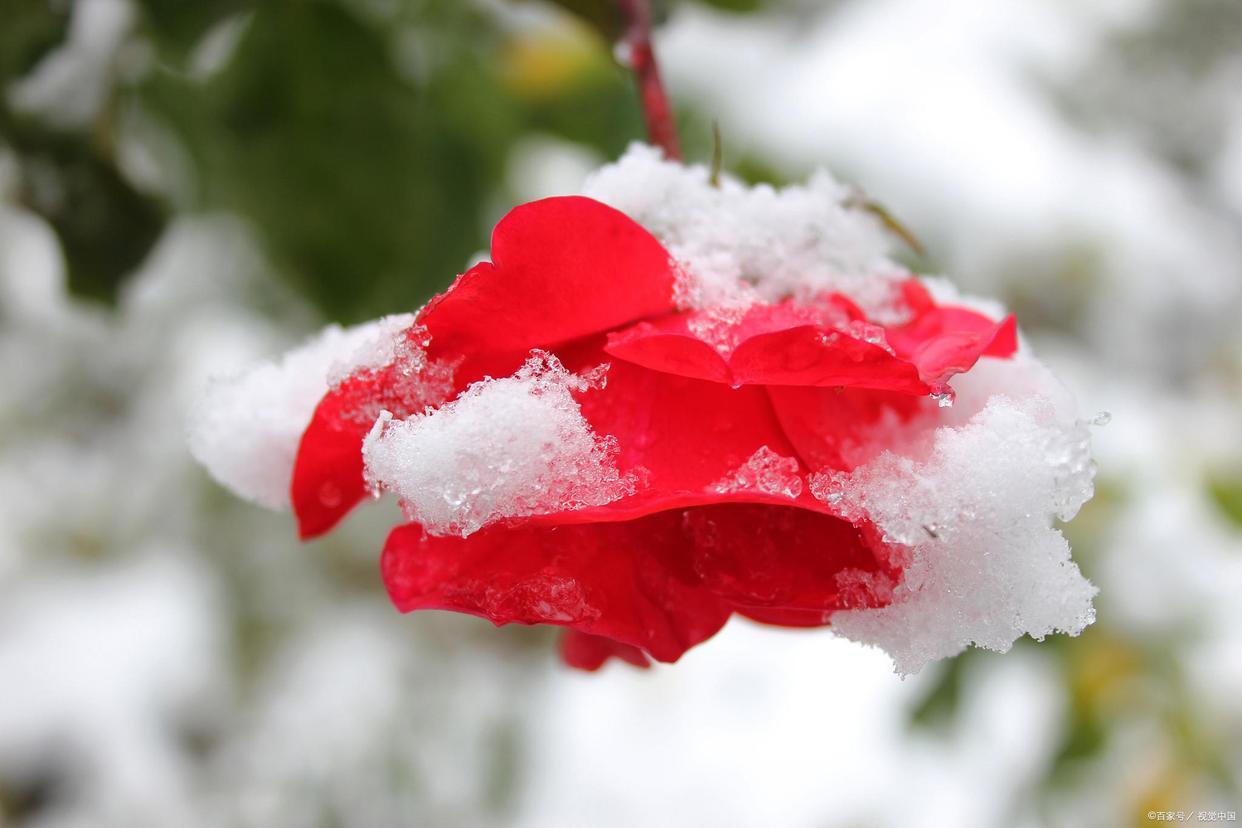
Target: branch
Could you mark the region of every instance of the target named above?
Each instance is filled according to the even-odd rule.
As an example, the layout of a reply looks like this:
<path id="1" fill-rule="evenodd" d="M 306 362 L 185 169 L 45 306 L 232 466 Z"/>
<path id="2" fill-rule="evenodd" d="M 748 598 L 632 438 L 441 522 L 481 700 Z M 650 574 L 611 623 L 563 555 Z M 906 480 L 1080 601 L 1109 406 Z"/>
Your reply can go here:
<path id="1" fill-rule="evenodd" d="M 625 31 L 619 44 L 619 59 L 634 72 L 650 142 L 661 148 L 668 159 L 680 161 L 682 157 L 673 113 L 660 77 L 651 38 L 652 25 L 649 0 L 617 0 L 620 11 L 625 21 Z"/>

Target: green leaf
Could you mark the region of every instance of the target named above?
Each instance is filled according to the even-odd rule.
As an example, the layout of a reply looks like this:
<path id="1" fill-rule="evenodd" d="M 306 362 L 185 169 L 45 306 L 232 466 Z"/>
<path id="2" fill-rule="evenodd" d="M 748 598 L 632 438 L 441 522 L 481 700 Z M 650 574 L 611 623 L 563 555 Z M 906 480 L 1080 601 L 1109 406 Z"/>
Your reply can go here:
<path id="1" fill-rule="evenodd" d="M 704 5 L 725 11 L 737 13 L 749 13 L 757 11 L 762 8 L 762 0 L 698 0 Z"/>
<path id="2" fill-rule="evenodd" d="M 41 211 L 59 237 L 66 263 L 69 290 L 74 294 L 114 304 L 124 280 L 140 265 L 162 232 L 166 218 L 165 210 L 158 201 L 140 192 L 122 178 L 110 161 L 78 146 L 77 151 L 58 155 L 52 174 L 57 178 L 62 195 L 57 204 Z"/>
<path id="3" fill-rule="evenodd" d="M 254 13 L 228 66 L 203 86 L 169 72 L 153 78 L 144 91 L 148 105 L 177 127 L 197 164 L 202 205 L 236 210 L 253 221 L 279 270 L 331 318 L 347 322 L 413 308 L 445 285 L 486 242 L 481 211 L 501 174 L 504 157 L 517 128 L 479 48 L 464 40 L 465 33 L 478 34 L 450 4 L 439 3 L 440 18 L 429 17 L 408 45 L 425 76 L 402 74 L 393 60 L 389 32 L 332 2 L 265 4 Z M 464 35 L 460 42 L 442 36 L 440 28 Z"/>
<path id="4" fill-rule="evenodd" d="M 4 22 L 0 26 L 0 87 L 5 87 L 13 80 L 24 75 L 51 48 L 63 41 L 69 20 L 70 3 L 53 3 L 46 0 L 6 0 L 1 16 Z"/>
<path id="5" fill-rule="evenodd" d="M 113 159 L 93 135 L 48 129 L 29 119 L 19 118 L 0 106 L 0 131 L 17 155 L 21 175 L 20 202 L 47 221 L 58 236 L 66 264 L 69 290 L 78 295 L 114 304 L 123 280 L 141 263 L 162 231 L 167 215 L 160 201 L 136 189 L 117 169 Z"/>
<path id="6" fill-rule="evenodd" d="M 616 0 L 549 0 L 552 4 L 563 8 L 586 22 L 601 35 L 606 42 L 613 43 L 621 37 L 624 31 L 624 20 L 621 14 Z"/>
<path id="7" fill-rule="evenodd" d="M 256 0 L 140 0 L 138 6 L 142 14 L 146 32 L 156 40 L 163 60 L 183 61 L 212 27 L 233 15 L 253 9 L 256 5 Z"/>
<path id="8" fill-rule="evenodd" d="M 1209 478 L 1207 483 L 1209 495 L 1221 514 L 1231 522 L 1235 528 L 1242 529 L 1242 475 L 1217 475 Z"/>
<path id="9" fill-rule="evenodd" d="M 20 176 L 19 199 L 24 206 L 43 217 L 57 234 L 66 263 L 68 286 L 74 294 L 113 303 L 124 278 L 140 264 L 165 226 L 165 211 L 157 200 L 137 190 L 118 172 L 99 124 L 91 125 L 92 133 L 52 129 L 9 110 L 0 97 L 0 140 L 16 154 Z M 0 90 L 29 71 L 49 50 L 64 40 L 71 4 L 20 1 L 6 7 L 0 31 Z"/>

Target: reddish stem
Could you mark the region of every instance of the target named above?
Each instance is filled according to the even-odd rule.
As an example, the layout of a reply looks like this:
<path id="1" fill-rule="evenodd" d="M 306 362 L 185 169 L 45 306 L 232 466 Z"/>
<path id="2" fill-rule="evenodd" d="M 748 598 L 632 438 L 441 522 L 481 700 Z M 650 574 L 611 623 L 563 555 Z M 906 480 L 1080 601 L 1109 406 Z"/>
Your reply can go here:
<path id="1" fill-rule="evenodd" d="M 651 38 L 652 27 L 649 0 L 616 0 L 626 23 L 626 29 L 621 42 L 629 68 L 634 71 L 650 143 L 661 148 L 668 159 L 678 161 L 682 158 L 674 115 L 660 77 Z"/>

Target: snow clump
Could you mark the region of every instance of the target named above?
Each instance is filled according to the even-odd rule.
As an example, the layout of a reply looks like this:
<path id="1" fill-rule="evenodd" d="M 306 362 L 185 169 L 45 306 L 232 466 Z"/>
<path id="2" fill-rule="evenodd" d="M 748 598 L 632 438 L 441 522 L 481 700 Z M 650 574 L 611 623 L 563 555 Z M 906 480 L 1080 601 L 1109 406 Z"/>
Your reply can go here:
<path id="1" fill-rule="evenodd" d="M 635 492 L 636 477 L 619 473 L 615 460 L 616 438 L 595 436 L 572 393 L 590 387 L 590 381 L 568 372 L 553 355 L 537 352 L 511 377 L 481 380 L 438 409 L 399 420 L 384 412 L 364 442 L 363 455 L 367 479 L 376 489 L 396 492 L 410 520 L 420 523 L 429 534 L 467 536 L 498 519 L 551 513 L 603 505 Z"/>

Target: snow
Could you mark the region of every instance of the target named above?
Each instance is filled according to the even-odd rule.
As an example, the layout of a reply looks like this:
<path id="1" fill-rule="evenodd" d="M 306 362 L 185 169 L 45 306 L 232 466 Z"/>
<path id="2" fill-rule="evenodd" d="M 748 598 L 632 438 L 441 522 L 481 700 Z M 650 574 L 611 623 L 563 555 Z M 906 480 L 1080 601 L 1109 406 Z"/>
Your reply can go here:
<path id="1" fill-rule="evenodd" d="M 65 761 L 63 782 L 102 824 L 122 824 L 136 801 L 142 801 L 152 824 L 185 825 L 189 819 L 188 761 L 167 722 L 190 722 L 227 683 L 216 620 L 220 612 L 210 586 L 212 577 L 204 563 L 188 561 L 182 550 L 154 547 L 139 559 L 101 572 L 60 568 L 30 579 L 1 603 L 0 674 L 6 677 L 5 704 L 0 706 L 0 779 L 27 761 Z"/>
<path id="2" fill-rule="evenodd" d="M 398 494 L 410 519 L 421 523 L 429 533 L 466 536 L 501 518 L 544 514 L 605 504 L 636 491 L 635 478 L 619 473 L 614 459 L 617 449 L 615 438 L 596 436 L 583 416 L 571 392 L 588 387 L 588 380 L 569 373 L 554 356 L 536 352 L 514 376 L 480 381 L 437 410 L 399 420 L 386 412 L 377 421 L 363 448 L 366 474 L 375 487 Z"/>
<path id="3" fill-rule="evenodd" d="M 289 487 L 298 444 L 317 404 L 333 384 L 355 370 L 386 365 L 395 354 L 400 335 L 414 321 L 411 315 L 395 315 L 346 329 L 332 325 L 276 361 L 266 361 L 231 375 L 213 378 L 191 415 L 187 431 L 191 452 L 219 482 L 245 498 L 272 509 L 283 509 L 289 506 Z"/>
<path id="4" fill-rule="evenodd" d="M 1220 334 L 1234 326 L 1242 289 L 1234 264 L 1242 257 L 1242 236 L 1165 162 L 1135 145 L 1136 136 L 1080 129 L 1058 107 L 1067 91 L 1077 88 L 1090 58 L 1117 31 L 1142 24 L 1162 6 L 1147 0 L 1111 0 L 1099 3 L 1048 3 L 1037 0 L 881 0 L 837 5 L 801 19 L 740 17 L 688 6 L 673 18 L 660 43 L 666 82 L 718 116 L 728 149 L 759 155 L 791 177 L 831 160 L 834 169 L 847 170 L 926 242 L 934 259 L 949 263 L 956 282 L 976 292 L 1030 296 L 1029 307 L 1051 303 L 1048 313 L 1081 318 L 1074 331 L 1106 359 L 1132 370 L 1176 370 L 1209 358 Z M 1083 254 L 1093 257 L 1087 283 L 1063 281 Z M 1229 155 L 1224 153 L 1211 179 L 1229 199 Z M 1165 111 L 1151 103 L 1155 89 L 1130 83 L 1129 88 L 1152 115 Z M 1133 78 L 1123 60 L 1122 77 Z"/>
<path id="5" fill-rule="evenodd" d="M 796 458 L 779 455 L 767 446 L 762 446 L 745 462 L 710 488 L 719 494 L 754 491 L 796 499 L 803 492 L 803 481 Z"/>
<path id="6" fill-rule="evenodd" d="M 1092 495 L 1094 470 L 1086 424 L 1079 421 L 1066 393 L 1031 356 L 1019 356 L 1012 364 L 993 360 L 985 375 L 1005 375 L 1009 385 L 990 395 L 980 395 L 981 378 L 965 381 L 956 420 L 971 409 L 978 410 L 963 423 L 942 425 L 931 432 L 928 450 L 887 451 L 849 472 L 824 472 L 811 477 L 811 493 L 851 520 L 869 520 L 909 558 L 889 607 L 836 612 L 831 619 L 834 630 L 849 638 L 884 648 L 902 674 L 916 673 L 930 662 L 956 654 L 971 644 L 1005 653 L 1022 634 L 1041 639 L 1056 631 L 1076 635 L 1094 620 L 1092 600 L 1097 591 L 1071 562 L 1069 545 L 1052 520 L 1069 521 Z"/>
<path id="7" fill-rule="evenodd" d="M 745 306 L 756 300 L 776 301 L 786 296 L 833 290 L 847 295 L 876 321 L 894 321 L 894 285 L 907 274 L 887 258 L 892 239 L 870 213 L 850 205 L 857 194 L 821 170 L 812 175 L 807 183 L 778 189 L 764 184 L 749 187 L 726 175 L 713 187 L 708 169 L 701 165 L 683 165 L 664 160 L 657 148 L 634 143 L 620 160 L 599 170 L 588 179 L 582 192 L 621 210 L 653 233 L 666 247 L 682 270 L 678 299 L 683 307 L 700 309 Z"/>
<path id="8" fill-rule="evenodd" d="M 830 620 L 839 634 L 886 649 L 900 673 L 909 675 L 972 644 L 1004 652 L 1023 634 L 1041 638 L 1056 631 L 1078 635 L 1094 618 L 1092 599 L 1096 591 L 1071 560 L 1069 545 L 1052 522 L 1069 519 L 1092 494 L 1091 439 L 1071 399 L 1029 352 L 1001 368 L 993 360 L 953 384 L 963 399 L 953 409 L 954 396 L 941 394 L 941 410 L 904 426 L 887 417 L 878 427 L 877 440 L 890 448 L 848 472 L 825 472 L 811 477 L 812 492 L 853 522 L 872 521 L 908 561 L 890 607 L 837 612 Z M 820 170 L 805 185 L 748 187 L 727 177 L 713 187 L 706 167 L 669 163 L 652 147 L 634 144 L 620 160 L 590 177 L 584 191 L 624 211 L 662 240 L 683 272 L 682 305 L 708 311 L 700 319 L 726 327 L 750 303 L 827 290 L 843 292 L 879 322 L 899 320 L 893 301 L 894 284 L 907 275 L 888 258 L 890 240 L 871 215 L 851 206 L 851 191 Z M 721 493 L 751 490 L 797 498 L 803 486 L 796 461 L 763 448 L 712 488 Z M 946 278 L 924 280 L 939 302 L 970 305 L 998 319 L 1004 313 L 998 303 L 963 297 Z M 867 324 L 850 334 L 883 345 L 883 328 Z"/>

